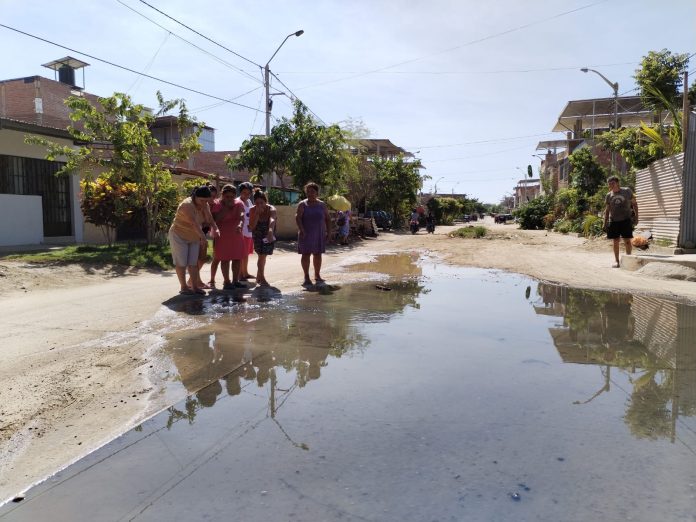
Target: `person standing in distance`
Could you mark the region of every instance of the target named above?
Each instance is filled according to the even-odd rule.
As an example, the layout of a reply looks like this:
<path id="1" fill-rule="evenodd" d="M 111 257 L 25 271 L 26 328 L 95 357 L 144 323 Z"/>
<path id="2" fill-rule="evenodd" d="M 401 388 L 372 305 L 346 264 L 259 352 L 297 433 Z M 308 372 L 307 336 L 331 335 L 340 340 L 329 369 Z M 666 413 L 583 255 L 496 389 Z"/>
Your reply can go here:
<path id="1" fill-rule="evenodd" d="M 632 251 L 632 247 L 631 240 L 633 236 L 632 232 L 633 228 L 638 222 L 638 206 L 634 195 L 630 188 L 620 187 L 618 176 L 611 176 L 606 180 L 610 189 L 605 199 L 606 206 L 604 216 L 604 229 L 607 233 L 607 238 L 613 240 L 613 249 L 615 260 L 614 268 L 620 268 L 620 239 L 623 238 L 625 247 L 626 254 L 630 255 Z"/>

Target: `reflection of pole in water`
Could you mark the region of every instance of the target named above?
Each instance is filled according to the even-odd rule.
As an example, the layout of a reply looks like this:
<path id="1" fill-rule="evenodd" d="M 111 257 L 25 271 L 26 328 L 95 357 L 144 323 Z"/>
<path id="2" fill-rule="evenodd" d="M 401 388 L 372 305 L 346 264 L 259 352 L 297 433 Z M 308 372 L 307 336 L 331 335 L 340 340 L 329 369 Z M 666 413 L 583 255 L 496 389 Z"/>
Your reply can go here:
<path id="1" fill-rule="evenodd" d="M 600 395 L 605 392 L 610 392 L 610 383 L 611 375 L 610 377 L 611 366 L 607 365 L 605 371 L 601 370 L 605 378 L 605 382 L 602 388 L 599 389 L 593 396 L 588 399 L 584 401 L 574 401 L 573 404 L 577 405 L 586 404 L 590 402 Z"/>
<path id="2" fill-rule="evenodd" d="M 273 421 L 278 427 L 288 441 L 295 447 L 309 451 L 309 446 L 304 443 L 298 443 L 293 440 L 278 421 L 276 418 L 276 413 L 278 408 L 283 405 L 285 401 L 277 405 L 276 400 L 277 378 L 274 366 L 270 371 L 270 385 L 269 404 L 270 416 Z M 288 390 L 282 390 L 286 392 L 286 398 L 296 387 L 295 385 Z"/>

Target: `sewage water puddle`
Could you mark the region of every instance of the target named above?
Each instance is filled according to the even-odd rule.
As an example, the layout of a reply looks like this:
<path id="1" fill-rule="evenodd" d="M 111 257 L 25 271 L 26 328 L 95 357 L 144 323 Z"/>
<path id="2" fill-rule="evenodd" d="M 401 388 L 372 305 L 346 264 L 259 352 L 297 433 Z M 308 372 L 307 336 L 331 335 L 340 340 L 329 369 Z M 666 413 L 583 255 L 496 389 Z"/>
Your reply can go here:
<path id="1" fill-rule="evenodd" d="M 57 520 L 368 520 L 372 521 L 527 520 L 696 520 L 696 308 L 668 300 L 560 287 L 494 271 L 457 268 L 403 254 L 353 268 L 361 272 L 375 266 L 387 279 L 244 303 L 218 296 L 186 311 L 216 315 L 205 327 L 173 334 L 160 353 L 190 396 L 27 492 L 24 501 L 0 508 L 1 520 L 34 520 L 49 516 Z"/>

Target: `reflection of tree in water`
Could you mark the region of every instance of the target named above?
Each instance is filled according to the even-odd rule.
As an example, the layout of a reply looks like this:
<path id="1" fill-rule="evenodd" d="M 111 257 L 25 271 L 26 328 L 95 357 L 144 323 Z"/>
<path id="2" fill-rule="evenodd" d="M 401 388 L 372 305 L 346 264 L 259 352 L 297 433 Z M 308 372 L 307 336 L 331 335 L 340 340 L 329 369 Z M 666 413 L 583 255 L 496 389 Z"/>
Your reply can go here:
<path id="1" fill-rule="evenodd" d="M 377 290 L 373 284 L 345 287 L 328 296 L 305 296 L 282 306 L 269 307 L 253 313 L 258 315 L 245 322 L 243 313 L 227 317 L 199 331 L 182 332 L 165 348 L 170 354 L 185 387 L 196 396 L 187 398 L 183 410 L 171 407 L 168 427 L 178 420 L 186 419 L 192 423 L 199 408 L 213 406 L 225 387 L 229 397 L 243 392 L 255 394 L 252 388 L 270 386 L 270 395 L 273 399 L 270 408 L 275 422 L 275 411 L 292 392 L 321 377 L 321 370 L 328 365 L 329 356 L 337 358 L 363 352 L 369 345 L 369 339 L 362 331 L 362 324 L 388 321 L 408 306 L 417 307 L 419 294 L 426 291 L 418 280 L 408 279 L 388 285 L 392 291 Z M 275 384 L 275 367 L 281 367 L 289 374 L 294 374 L 294 384 L 288 389 L 279 389 Z M 276 401 L 276 392 L 285 397 Z M 222 384 L 218 381 L 221 377 L 226 381 Z"/>
<path id="2" fill-rule="evenodd" d="M 670 437 L 672 433 L 672 416 L 670 404 L 672 399 L 671 378 L 673 372 L 669 371 L 650 370 L 637 379 L 633 381 L 633 389 L 625 415 L 624 420 L 636 437 L 641 438 L 657 439 L 663 437 Z M 659 384 L 657 380 L 663 381 Z"/>
<path id="3" fill-rule="evenodd" d="M 611 391 L 611 368 L 627 373 L 633 388 L 628 400 L 624 420 L 635 437 L 655 439 L 665 437 L 675 440 L 678 415 L 696 415 L 696 383 L 693 383 L 696 358 L 696 308 L 656 298 L 636 297 L 621 294 L 574 289 L 541 283 L 538 290 L 544 305 L 535 304 L 536 313 L 563 317 L 563 326 L 549 329 L 556 347 L 564 362 L 573 363 L 594 364 L 602 367 L 602 386 L 590 399 L 576 401 L 575 404 L 587 404 L 603 393 Z"/>

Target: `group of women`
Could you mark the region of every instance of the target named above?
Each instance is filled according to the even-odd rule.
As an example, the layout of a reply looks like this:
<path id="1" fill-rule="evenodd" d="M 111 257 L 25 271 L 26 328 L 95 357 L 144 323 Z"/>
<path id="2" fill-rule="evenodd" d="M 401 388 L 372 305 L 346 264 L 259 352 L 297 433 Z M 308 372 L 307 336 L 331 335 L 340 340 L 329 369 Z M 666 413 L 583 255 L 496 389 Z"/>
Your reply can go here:
<path id="1" fill-rule="evenodd" d="M 266 194 L 249 183 L 241 183 L 238 194 L 235 185 L 227 184 L 221 189 L 219 199 L 215 187 L 211 185 L 196 187 L 191 194 L 180 203 L 169 232 L 169 239 L 181 295 L 206 294 L 206 289 L 214 288 L 217 271 L 220 266 L 223 278 L 223 288 L 227 290 L 248 287 L 242 282 L 254 278 L 259 286 L 270 286 L 265 276 L 266 259 L 274 251 L 277 214 L 275 207 L 269 204 Z M 312 263 L 316 284 L 323 283 L 320 272 L 324 252 L 330 229 L 330 219 L 327 205 L 319 199 L 319 186 L 311 181 L 303 188 L 307 197 L 298 204 L 296 216 L 298 231 L 298 252 L 301 256 L 301 264 L 304 275 L 303 286 L 312 285 L 309 270 Z M 200 271 L 207 258 L 208 234 L 213 238 L 213 255 L 210 280 L 207 285 L 201 280 Z M 254 251 L 258 256 L 256 277 L 248 273 L 248 259 Z"/>

